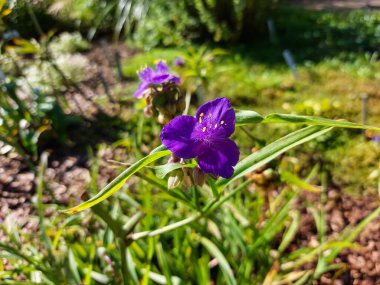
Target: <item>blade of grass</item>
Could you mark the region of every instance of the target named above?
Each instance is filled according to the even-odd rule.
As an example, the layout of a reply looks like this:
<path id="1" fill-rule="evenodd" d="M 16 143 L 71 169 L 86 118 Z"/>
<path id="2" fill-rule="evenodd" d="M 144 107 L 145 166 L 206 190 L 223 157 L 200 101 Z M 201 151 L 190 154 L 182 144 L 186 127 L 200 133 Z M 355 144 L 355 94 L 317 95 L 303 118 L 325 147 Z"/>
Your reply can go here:
<path id="1" fill-rule="evenodd" d="M 236 113 L 236 126 L 242 126 L 250 124 L 265 123 L 286 123 L 303 124 L 330 127 L 350 128 L 375 130 L 380 131 L 380 128 L 378 127 L 363 125 L 342 120 L 334 120 L 311 116 L 307 116 L 288 114 L 277 114 L 279 113 L 270 114 L 264 117 L 257 113 L 253 111 L 249 110 L 238 110 Z"/>
<path id="2" fill-rule="evenodd" d="M 201 244 L 209 251 L 209 253 L 217 259 L 220 267 L 225 278 L 226 283 L 230 285 L 236 285 L 238 284 L 235 278 L 232 270 L 227 260 L 223 254 L 220 250 L 213 242 L 208 239 L 204 237 L 201 237 L 200 240 Z"/>
<path id="3" fill-rule="evenodd" d="M 143 158 L 138 161 L 129 167 L 120 174 L 97 194 L 85 202 L 81 204 L 70 209 L 64 210 L 63 212 L 71 214 L 79 212 L 89 208 L 99 203 L 107 198 L 120 189 L 131 176 L 140 170 L 145 166 L 161 158 L 170 154 L 171 152 L 167 150 L 163 150 L 165 151 L 154 152 Z"/>
<path id="4" fill-rule="evenodd" d="M 317 126 L 310 126 L 294 132 L 266 146 L 257 152 L 254 153 L 245 158 L 236 165 L 235 170 L 233 176 L 229 179 L 221 179 L 217 181 L 217 185 L 220 190 L 234 181 L 242 177 L 246 174 L 255 170 L 267 163 L 281 154 L 294 147 L 304 143 L 332 130 L 332 128 L 328 128 Z"/>

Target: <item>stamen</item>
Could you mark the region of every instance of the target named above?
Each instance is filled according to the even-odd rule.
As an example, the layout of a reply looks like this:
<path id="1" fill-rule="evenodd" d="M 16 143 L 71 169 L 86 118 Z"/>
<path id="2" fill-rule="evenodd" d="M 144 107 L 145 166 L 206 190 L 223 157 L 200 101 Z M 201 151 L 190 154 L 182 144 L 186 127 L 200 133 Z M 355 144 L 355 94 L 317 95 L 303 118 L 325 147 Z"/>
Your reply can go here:
<path id="1" fill-rule="evenodd" d="M 222 126 L 224 124 L 224 120 L 223 119 L 220 123 Z"/>
<path id="2" fill-rule="evenodd" d="M 218 124 L 215 124 L 214 128 L 217 128 Z"/>
<path id="3" fill-rule="evenodd" d="M 203 127 L 202 131 L 205 132 L 207 128 L 205 127 Z"/>
<path id="4" fill-rule="evenodd" d="M 202 113 L 198 116 L 200 116 L 199 121 L 199 123 L 202 123 L 202 118 L 204 115 L 204 113 Z"/>

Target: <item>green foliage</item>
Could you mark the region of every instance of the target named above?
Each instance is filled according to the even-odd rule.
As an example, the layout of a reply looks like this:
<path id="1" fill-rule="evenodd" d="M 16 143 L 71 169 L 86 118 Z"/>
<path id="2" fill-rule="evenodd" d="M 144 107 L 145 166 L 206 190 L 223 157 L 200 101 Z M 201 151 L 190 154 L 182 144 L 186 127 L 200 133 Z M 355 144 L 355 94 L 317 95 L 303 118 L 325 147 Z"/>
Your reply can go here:
<path id="1" fill-rule="evenodd" d="M 7 30 L 15 30 L 20 33 L 21 36 L 28 38 L 33 37 L 37 37 L 41 36 L 31 20 L 31 13 L 33 13 L 38 20 L 43 32 L 48 32 L 54 27 L 67 27 L 67 25 L 58 22 L 53 16 L 48 14 L 48 9 L 51 4 L 54 0 L 41 0 L 37 1 L 21 0 L 7 2 L 11 5 L 7 6 L 13 10 L 4 20 Z"/>
<path id="2" fill-rule="evenodd" d="M 342 147 L 326 151 L 324 158 L 330 173 L 332 181 L 337 185 L 340 185 L 348 191 L 353 193 L 366 190 L 370 192 L 376 193 L 378 185 L 378 178 L 376 175 L 371 177 L 370 175 L 376 171 L 379 167 L 380 156 L 379 153 L 380 145 L 378 142 L 366 141 L 361 138 L 348 140 L 343 148 Z M 355 169 L 355 175 L 351 174 L 353 169 Z"/>
<path id="3" fill-rule="evenodd" d="M 136 31 L 134 38 L 143 47 L 147 49 L 158 45 L 171 46 L 175 45 L 180 46 L 195 40 L 211 40 L 215 42 L 233 42 L 243 39 L 250 39 L 254 38 L 261 28 L 265 19 L 264 16 L 275 1 L 250 0 L 248 1 L 232 1 L 228 0 L 220 1 L 187 0 L 175 1 L 168 1 L 156 0 L 151 2 L 147 16 Z"/>
<path id="4" fill-rule="evenodd" d="M 63 54 L 61 53 L 53 59 L 56 65 L 54 66 L 51 61 L 34 61 L 30 66 L 25 69 L 24 73 L 27 81 L 33 86 L 39 86 L 40 89 L 51 94 L 58 88 L 58 89 L 66 84 L 68 79 L 72 83 L 76 84 L 83 80 L 90 68 L 88 58 L 80 54 Z M 58 66 L 59 70 L 56 70 Z"/>
<path id="5" fill-rule="evenodd" d="M 50 13 L 55 15 L 63 21 L 70 19 L 76 22 L 77 28 L 87 33 L 88 39 L 93 39 L 96 33 L 99 33 L 113 31 L 115 40 L 117 40 L 124 35 L 129 36 L 135 29 L 138 24 L 144 20 L 146 12 L 149 7 L 149 1 L 143 0 L 133 0 L 129 1 L 125 0 L 100 1 L 92 0 L 75 0 L 71 1 L 65 0 L 54 0 L 49 9 Z"/>
<path id="6" fill-rule="evenodd" d="M 374 186 L 379 180 L 379 151 L 377 143 L 362 140 L 347 131 L 331 131 L 331 127 L 379 130 L 341 120 L 325 119 L 317 117 L 358 119 L 358 101 L 347 95 L 376 90 L 379 66 L 376 53 L 357 54 L 349 52 L 316 62 L 302 62 L 299 67 L 301 79 L 296 82 L 282 60 L 276 47 L 250 51 L 232 48 L 228 51 L 197 46 L 191 49 L 157 49 L 124 61 L 123 72 L 132 80 L 136 79 L 136 70 L 158 59 L 172 60 L 179 54 L 185 58 L 185 66 L 176 70 L 181 76 L 186 91 L 214 97 L 226 96 L 244 111 L 237 111 L 237 140 L 243 157 L 237 166 L 231 180 L 208 178 L 206 185 L 199 187 L 185 183 L 169 190 L 167 184 L 173 172 L 190 171 L 195 165 L 193 160 L 185 164 L 165 164 L 165 158 L 170 152 L 161 147 L 148 154 L 149 150 L 158 144 L 159 127 L 128 109 L 121 114 L 129 119 L 125 139 L 115 143 L 114 147 L 125 146 L 129 153 L 126 169 L 120 167 L 119 175 L 107 185 L 98 182 L 104 148 L 100 147 L 97 157 L 90 156 L 91 180 L 85 197 L 88 201 L 68 211 L 90 210 L 67 217 L 61 213 L 67 206 L 43 204 L 44 196 L 49 194 L 49 184 L 44 179 L 47 163 L 47 153 L 41 154 L 34 202 L 40 231 L 25 234 L 13 224 L 11 215 L 0 226 L 8 240 L 0 245 L 0 255 L 7 259 L 6 267 L 0 258 L 0 278 L 4 284 L 202 284 L 305 284 L 316 282 L 324 272 L 340 270 L 343 266 L 332 262 L 343 249 L 355 247 L 353 241 L 369 222 L 379 216 L 380 208 L 376 210 L 356 226 L 351 226 L 328 241 L 326 235 L 326 213 L 318 208 L 302 202 L 302 190 L 325 193 L 317 186 L 309 184 L 320 170 L 330 176 L 333 182 L 345 187 Z M 127 1 L 71 1 L 61 0 L 50 6 L 50 12 L 77 19 L 81 28 L 90 30 L 90 35 L 112 28 L 116 37 L 124 33 L 131 33 L 148 48 L 155 45 L 181 45 L 185 42 L 212 36 L 213 41 L 234 41 L 244 35 L 246 5 L 269 5 L 260 1 L 151 1 L 150 18 L 134 18 L 133 9 L 126 6 Z M 0 139 L 13 146 L 28 159 L 31 155 L 37 161 L 43 140 L 66 135 L 67 118 L 53 97 L 34 88 L 49 86 L 60 90 L 65 81 L 56 67 L 73 83 L 79 82 L 84 71 L 78 66 L 65 67 L 64 63 L 74 60 L 66 54 L 84 46 L 79 36 L 63 36 L 52 40 L 50 47 L 53 56 L 49 57 L 41 45 L 24 42 L 19 55 L 7 54 L 7 61 L 1 61 L 1 68 L 23 78 L 18 71 L 12 70 L 18 62 L 32 86 L 20 86 L 9 79 L 2 85 L 0 103 Z M 295 38 L 309 39 L 313 46 L 334 47 L 334 40 L 324 38 L 323 29 L 337 37 L 336 47 L 347 44 L 341 37 L 354 34 L 354 30 L 374 33 L 373 41 L 359 35 L 353 36 L 367 51 L 376 44 L 376 15 L 365 20 L 365 29 L 360 23 L 363 11 L 349 17 L 353 30 L 333 14 L 322 17 L 317 21 L 323 28 L 294 34 Z M 299 230 L 301 216 L 307 210 L 312 213 L 320 241 L 318 245 L 289 250 Z M 264 176 L 275 173 L 276 189 L 256 187 L 250 175 L 269 164 Z M 305 21 L 293 14 L 280 25 L 280 32 L 287 25 L 305 30 Z M 110 123 L 104 120 L 101 125 L 110 133 Z M 256 61 L 262 51 L 268 56 Z M 280 114 L 283 110 L 300 115 Z M 350 51 L 359 47 L 350 42 Z M 134 88 L 134 82 L 126 87 L 128 91 Z M 132 1 L 137 5 L 146 1 Z M 59 2 L 66 4 L 59 10 Z M 300 129 L 299 125 L 312 125 Z M 260 150 L 251 151 L 253 145 Z M 53 213 L 46 218 L 44 212 Z"/>
<path id="7" fill-rule="evenodd" d="M 371 52 L 378 51 L 377 47 L 380 41 L 380 34 L 378 28 L 380 21 L 380 12 L 375 10 L 357 9 L 337 11 L 311 11 L 303 9 L 295 9 L 284 5 L 275 11 L 275 17 L 278 34 L 281 38 L 281 44 L 295 52 L 298 60 L 320 60 L 327 56 L 332 56 L 344 52 L 349 53 L 353 52 L 358 53 L 365 51 Z"/>
<path id="8" fill-rule="evenodd" d="M 136 32 L 133 36 L 133 38 L 139 45 L 141 47 L 147 50 L 151 49 L 153 47 L 162 45 L 165 46 L 182 46 L 191 41 L 196 39 L 199 35 L 197 29 L 201 30 L 196 19 L 187 13 L 186 1 L 171 1 L 156 0 L 151 1 L 150 8 L 144 22 L 137 28 Z"/>
<path id="9" fill-rule="evenodd" d="M 73 119 L 66 115 L 57 103 L 54 97 L 49 96 L 37 89 L 31 89 L 31 98 L 21 98 L 20 95 L 22 90 L 14 80 L 8 79 L 0 84 L 1 90 L 0 110 L 1 114 L 0 125 L 0 140 L 14 147 L 16 151 L 25 158 L 27 162 L 34 161 L 38 158 L 41 134 L 45 134 L 45 139 L 49 138 L 63 142 L 66 136 L 66 129 Z M 33 169 L 32 164 L 28 165 Z M 22 96 L 28 96 L 26 93 Z"/>
<path id="10" fill-rule="evenodd" d="M 138 76 L 137 72 L 142 68 L 147 65 L 152 65 L 159 60 L 163 60 L 167 62 L 169 66 L 173 61 L 176 57 L 176 55 L 182 51 L 179 49 L 166 49 L 158 48 L 142 54 L 137 54 L 132 58 L 125 59 L 122 66 L 123 70 L 123 74 L 129 78 L 137 80 Z"/>
<path id="11" fill-rule="evenodd" d="M 85 51 L 89 49 L 90 48 L 90 44 L 85 40 L 84 40 L 79 32 L 71 33 L 69 33 L 65 32 L 54 38 L 50 43 L 50 49 L 54 54 L 58 55 L 61 53 L 67 54 L 67 53 L 71 54 L 76 52 Z"/>

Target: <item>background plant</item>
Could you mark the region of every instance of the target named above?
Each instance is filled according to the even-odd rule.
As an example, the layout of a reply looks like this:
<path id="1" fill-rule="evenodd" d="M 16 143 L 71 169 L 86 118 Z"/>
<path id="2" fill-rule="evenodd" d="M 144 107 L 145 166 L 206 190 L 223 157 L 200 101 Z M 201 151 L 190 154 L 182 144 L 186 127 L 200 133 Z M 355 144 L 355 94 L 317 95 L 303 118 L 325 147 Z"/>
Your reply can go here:
<path id="1" fill-rule="evenodd" d="M 1 225 L 0 278 L 4 284 L 167 284 L 289 284 L 303 284 L 341 277 L 353 272 L 337 255 L 345 257 L 357 256 L 355 238 L 366 249 L 367 238 L 376 239 L 376 219 L 379 215 L 376 191 L 379 182 L 378 145 L 375 132 L 341 128 L 331 131 L 323 128 L 344 118 L 356 122 L 361 122 L 361 93 L 369 96 L 368 124 L 379 125 L 377 105 L 379 66 L 376 43 L 377 11 L 303 11 L 287 7 L 270 11 L 277 31 L 277 42 L 270 42 L 261 23 L 257 28 L 262 32 L 254 43 L 245 44 L 245 38 L 228 37 L 236 27 L 221 23 L 214 15 L 225 15 L 233 12 L 218 14 L 212 1 L 197 1 L 210 21 L 201 20 L 193 2 L 163 3 L 167 18 L 142 18 L 138 21 L 132 16 L 121 25 L 120 38 L 127 37 L 127 49 L 122 45 L 99 45 L 96 38 L 114 34 L 116 21 L 125 17 L 115 11 L 127 11 L 100 1 L 53 1 L 48 13 L 60 22 L 55 26 L 41 24 L 44 36 L 35 36 L 39 42 L 23 38 L 15 33 L 5 34 L 3 39 L 16 34 L 12 40 L 2 42 L 1 78 L 16 85 L 16 94 L 27 107 L 28 112 L 22 112 L 9 94 L 2 94 L 7 110 L 6 121 L 12 123 L 14 133 L 20 132 L 17 120 L 31 119 L 26 133 L 35 134 L 39 122 L 50 127 L 38 136 L 37 152 L 30 167 L 40 171 L 36 180 L 32 173 L 30 192 L 24 192 L 22 177 L 30 175 L 21 158 L 7 146 L 0 146 L 0 196 L 0 217 L 6 217 Z M 239 145 L 243 160 L 233 181 L 209 179 L 204 187 L 181 186 L 168 191 L 168 179 L 185 166 L 165 163 L 169 154 L 159 147 L 160 125 L 143 117 L 144 104 L 130 98 L 138 85 L 136 70 L 163 58 L 170 65 L 177 56 L 182 56 L 189 64 L 175 70 L 184 79 L 184 88 L 203 95 L 189 105 L 189 114 L 194 114 L 194 106 L 205 100 L 221 96 L 229 97 L 235 109 L 247 110 L 238 113 L 239 125 L 233 138 Z M 104 72 L 116 104 L 104 99 L 98 87 L 93 97 L 98 108 L 91 119 L 61 130 L 53 124 L 65 122 L 71 112 L 87 116 L 90 107 L 81 112 L 67 107 L 66 100 L 73 106 L 72 93 L 79 94 L 75 86 L 93 89 L 93 80 L 82 82 L 81 75 L 70 77 L 69 73 L 57 74 L 54 65 L 64 71 L 57 58 L 76 59 L 65 54 L 80 51 L 82 39 L 76 34 L 58 36 L 68 21 L 70 29 L 79 29 L 85 35 L 94 36 L 92 44 L 97 58 L 92 62 Z M 102 188 L 107 195 L 115 190 L 107 184 L 121 173 L 118 179 L 128 178 L 118 191 L 89 210 L 69 216 L 59 212 L 96 196 Z M 52 91 L 42 93 L 38 83 L 27 85 L 25 69 L 43 64 L 48 71 L 41 78 Z M 96 49 L 121 52 L 123 73 L 120 79 L 113 79 L 114 63 Z M 290 48 L 295 58 L 300 78 L 294 78 L 282 58 L 283 48 Z M 145 39 L 144 53 L 135 48 L 145 35 L 140 32 L 149 21 L 153 40 Z M 341 211 L 344 221 L 340 230 L 332 230 L 336 223 L 334 213 L 344 205 L 350 209 Z M 91 169 L 91 181 L 71 185 L 67 184 L 86 173 Z M 151 1 L 146 15 L 154 15 L 160 1 Z M 171 11 L 179 3 L 185 3 L 191 17 L 181 10 Z M 50 108 L 59 105 L 65 117 L 56 117 Z M 331 117 L 332 121 L 301 117 L 296 115 Z M 205 46 L 204 41 L 219 41 L 228 45 Z M 300 129 L 294 122 L 321 125 Z M 12 204 L 13 196 L 21 192 L 20 205 Z M 66 144 L 56 144 L 61 135 L 70 137 Z M 196 163 L 188 160 L 185 171 L 190 172 Z M 360 220 L 351 220 L 351 212 L 361 213 Z M 20 222 L 19 213 L 23 208 L 30 209 Z M 7 133 L 7 137 L 20 142 L 20 136 Z M 177 45 L 172 48 L 152 48 L 156 45 Z M 58 75 L 55 82 L 46 78 L 51 74 Z M 260 22 L 265 24 L 268 14 L 264 12 Z M 98 64 L 104 58 L 110 68 Z M 357 236 L 366 227 L 367 235 Z M 79 103 L 89 103 L 85 95 Z M 65 2 L 61 9 L 53 5 Z M 47 32 L 55 27 L 59 33 Z M 62 193 L 70 198 L 64 199 L 57 193 Z M 251 110 L 272 116 L 261 116 Z M 32 157 L 28 149 L 25 159 Z M 105 1 L 112 4 L 126 1 Z M 46 149 L 52 153 L 47 160 Z M 9 165 L 21 165 L 8 170 Z M 196 39 L 203 45 L 193 44 Z"/>

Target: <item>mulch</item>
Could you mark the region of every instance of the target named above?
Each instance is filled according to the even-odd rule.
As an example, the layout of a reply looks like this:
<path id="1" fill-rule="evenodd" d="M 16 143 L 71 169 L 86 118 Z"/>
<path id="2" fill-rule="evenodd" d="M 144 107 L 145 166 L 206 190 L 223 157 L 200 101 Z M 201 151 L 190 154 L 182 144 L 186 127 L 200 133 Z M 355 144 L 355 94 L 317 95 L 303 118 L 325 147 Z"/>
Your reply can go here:
<path id="1" fill-rule="evenodd" d="M 12 151 L 1 153 L 4 146 L 0 144 L 0 222 L 16 224 L 25 232 L 38 231 L 38 221 L 33 203 L 37 178 L 26 166 L 20 157 Z M 325 274 L 316 284 L 351 284 L 376 285 L 380 284 L 380 217 L 371 222 L 359 236 L 356 241 L 360 245 L 360 249 L 348 249 L 343 251 L 335 261 L 346 264 L 347 268 L 334 280 L 334 274 Z M 45 177 L 50 192 L 46 193 L 44 203 L 52 202 L 64 205 L 71 203 L 79 203 L 81 197 L 86 191 L 91 178 L 88 156 L 77 152 L 69 150 L 51 154 Z M 327 201 L 321 204 L 317 195 L 307 194 L 303 198 L 314 202 L 317 207 L 324 207 L 327 213 L 327 230 L 328 238 L 335 238 L 342 229 L 349 225 L 356 225 L 372 211 L 380 205 L 379 197 L 371 196 L 352 197 L 333 189 L 327 192 Z M 318 246 L 318 235 L 311 213 L 306 211 L 302 216 L 301 225 L 295 240 L 290 249 L 294 250 L 302 246 Z M 116 81 L 114 71 L 104 54 L 104 50 L 99 44 L 88 55 L 94 67 L 107 81 L 111 87 L 121 82 Z M 106 160 L 128 156 L 121 150 L 107 150 L 102 154 L 103 162 L 99 176 L 103 184 L 113 178 L 116 174 L 112 166 L 107 166 Z M 83 90 L 94 90 L 92 94 L 79 95 L 74 93 L 68 96 L 76 96 L 84 102 L 97 94 L 102 87 L 94 72 L 94 77 L 87 78 Z M 120 45 L 111 47 L 111 53 L 118 50 L 123 58 L 129 55 L 125 47 Z M 0 230 L 0 241 L 6 241 L 5 237 Z M 92 106 L 88 101 L 86 106 Z"/>
<path id="2" fill-rule="evenodd" d="M 355 241 L 359 247 L 354 249 L 352 248 L 343 250 L 341 254 L 335 259 L 334 263 L 342 263 L 347 266 L 340 272 L 336 272 L 325 274 L 316 284 L 326 285 L 329 284 L 346 285 L 347 284 L 376 285 L 380 284 L 380 216 L 378 216 L 363 230 Z M 303 198 L 316 207 L 320 209 L 322 207 L 326 213 L 327 240 L 337 240 L 343 229 L 348 226 L 354 227 L 370 214 L 373 211 L 380 206 L 380 197 L 372 196 L 364 196 L 356 197 L 347 195 L 338 190 L 330 189 L 327 193 L 327 200 L 322 204 L 319 195 L 308 193 L 302 194 Z M 295 241 L 290 248 L 290 252 L 300 247 L 309 246 L 315 247 L 319 245 L 319 238 L 312 214 L 308 211 L 302 214 L 300 226 Z M 310 264 L 310 266 L 315 266 L 315 264 Z"/>

